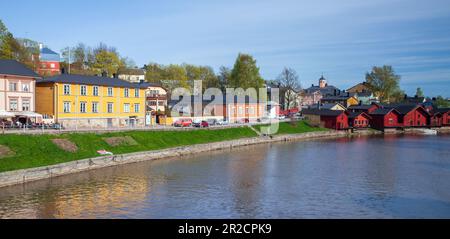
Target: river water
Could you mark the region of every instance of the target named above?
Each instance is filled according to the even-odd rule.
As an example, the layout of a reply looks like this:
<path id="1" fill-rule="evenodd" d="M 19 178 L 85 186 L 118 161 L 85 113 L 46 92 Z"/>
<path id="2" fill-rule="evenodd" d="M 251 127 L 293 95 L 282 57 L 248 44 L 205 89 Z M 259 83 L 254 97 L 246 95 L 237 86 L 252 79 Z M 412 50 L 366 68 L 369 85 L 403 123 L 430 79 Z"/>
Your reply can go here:
<path id="1" fill-rule="evenodd" d="M 404 136 L 388 135 L 384 136 L 348 138 L 268 144 L 214 152 L 177 159 L 169 159 L 118 166 L 0 189 L 0 218 L 232 218 L 450 218 L 450 136 Z"/>

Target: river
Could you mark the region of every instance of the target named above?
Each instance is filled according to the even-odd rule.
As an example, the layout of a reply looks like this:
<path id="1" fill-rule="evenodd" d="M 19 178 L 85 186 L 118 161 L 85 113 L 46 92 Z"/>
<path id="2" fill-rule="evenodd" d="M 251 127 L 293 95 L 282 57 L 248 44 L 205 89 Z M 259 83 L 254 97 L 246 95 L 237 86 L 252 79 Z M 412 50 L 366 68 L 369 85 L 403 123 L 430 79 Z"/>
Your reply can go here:
<path id="1" fill-rule="evenodd" d="M 232 218 L 450 218 L 450 136 L 407 136 L 387 135 L 380 136 L 345 138 L 259 145 L 207 153 L 176 159 L 169 159 L 118 166 L 0 189 L 0 218 Z"/>

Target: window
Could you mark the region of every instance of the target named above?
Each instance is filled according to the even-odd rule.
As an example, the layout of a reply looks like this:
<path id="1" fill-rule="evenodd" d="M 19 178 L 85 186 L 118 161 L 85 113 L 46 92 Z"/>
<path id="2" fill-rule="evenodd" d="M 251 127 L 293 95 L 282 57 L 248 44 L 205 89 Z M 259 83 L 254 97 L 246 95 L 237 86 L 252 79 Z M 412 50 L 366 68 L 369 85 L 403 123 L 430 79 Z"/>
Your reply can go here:
<path id="1" fill-rule="evenodd" d="M 80 95 L 85 96 L 87 95 L 87 86 L 83 85 L 80 87 Z"/>
<path id="2" fill-rule="evenodd" d="M 158 104 L 160 106 L 164 106 L 164 102 L 163 101 L 159 101 Z"/>
<path id="3" fill-rule="evenodd" d="M 255 111 L 254 107 L 250 107 L 249 110 L 249 114 L 253 115 L 254 113 L 255 115 Z"/>
<path id="4" fill-rule="evenodd" d="M 140 105 L 141 104 L 138 103 L 134 104 L 134 111 L 135 113 L 139 113 L 140 111 Z"/>
<path id="5" fill-rule="evenodd" d="M 22 91 L 25 92 L 29 92 L 30 90 L 30 85 L 28 84 L 22 84 Z"/>
<path id="6" fill-rule="evenodd" d="M 64 95 L 70 95 L 70 85 L 64 85 L 63 92 L 64 90 Z"/>
<path id="7" fill-rule="evenodd" d="M 239 107 L 238 114 L 241 115 L 243 114 L 243 108 L 241 107 Z"/>
<path id="8" fill-rule="evenodd" d="M 138 98 L 139 98 L 140 93 L 139 95 L 139 89 L 137 89 L 139 88 L 135 89 L 135 97 Z"/>
<path id="9" fill-rule="evenodd" d="M 130 111 L 130 104 L 126 103 L 125 105 L 124 103 L 124 111 L 125 113 L 129 113 Z"/>
<path id="10" fill-rule="evenodd" d="M 389 124 L 391 124 L 391 126 L 394 122 L 395 121 L 391 118 L 389 118 Z"/>
<path id="11" fill-rule="evenodd" d="M 124 97 L 129 97 L 129 90 L 130 89 L 126 88 L 124 90 Z"/>
<path id="12" fill-rule="evenodd" d="M 18 111 L 18 99 L 10 99 L 9 106 L 10 111 Z"/>
<path id="13" fill-rule="evenodd" d="M 86 102 L 80 102 L 80 112 L 82 113 L 86 113 Z"/>
<path id="14" fill-rule="evenodd" d="M 65 102 L 64 101 L 63 106 L 64 113 L 70 113 L 71 111 L 71 102 Z"/>
<path id="15" fill-rule="evenodd" d="M 99 94 L 99 87 L 97 86 L 93 86 L 93 94 L 94 96 L 98 96 Z"/>
<path id="16" fill-rule="evenodd" d="M 18 91 L 17 90 L 17 83 L 13 82 L 10 82 L 9 85 L 9 91 L 14 92 Z"/>
<path id="17" fill-rule="evenodd" d="M 22 111 L 30 111 L 30 99 L 22 99 Z"/>
<path id="18" fill-rule="evenodd" d="M 157 104 L 157 102 L 155 101 L 150 101 L 150 106 L 156 106 Z"/>
<path id="19" fill-rule="evenodd" d="M 98 113 L 98 104 L 100 103 L 96 102 L 92 102 L 92 113 Z"/>
<path id="20" fill-rule="evenodd" d="M 107 106 L 107 112 L 109 113 L 113 113 L 113 103 L 108 103 Z"/>
<path id="21" fill-rule="evenodd" d="M 108 96 L 112 97 L 113 95 L 113 88 L 112 87 L 108 87 L 108 91 L 107 89 L 108 92 Z"/>

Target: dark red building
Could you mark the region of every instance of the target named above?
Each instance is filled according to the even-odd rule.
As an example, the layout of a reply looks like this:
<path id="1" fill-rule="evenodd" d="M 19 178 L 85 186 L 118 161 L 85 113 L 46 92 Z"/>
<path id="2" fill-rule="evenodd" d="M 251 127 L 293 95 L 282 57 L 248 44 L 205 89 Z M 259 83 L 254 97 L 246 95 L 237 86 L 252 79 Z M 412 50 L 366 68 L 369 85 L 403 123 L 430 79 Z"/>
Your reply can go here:
<path id="1" fill-rule="evenodd" d="M 441 114 L 441 126 L 450 126 L 450 108 L 440 108 L 442 109 L 437 109 L 436 111 Z"/>
<path id="2" fill-rule="evenodd" d="M 395 128 L 400 127 L 402 126 L 399 121 L 401 116 L 400 112 L 393 108 L 380 108 L 370 113 L 371 119 L 370 123 L 373 128 L 382 130 L 388 128 Z"/>
<path id="3" fill-rule="evenodd" d="M 366 112 L 364 113 L 369 114 L 382 107 L 380 105 L 376 103 L 373 103 L 369 105 L 365 105 L 359 104 L 361 105 L 356 105 L 348 107 L 348 110 L 351 112 Z"/>
<path id="4" fill-rule="evenodd" d="M 430 115 L 427 111 L 426 109 L 419 105 L 400 105 L 394 107 L 401 115 L 399 123 L 404 127 L 424 127 L 429 125 L 430 119 Z"/>
<path id="5" fill-rule="evenodd" d="M 325 109 L 304 109 L 302 112 L 303 115 L 315 125 L 319 124 L 323 127 L 331 129 L 340 130 L 348 129 L 349 127 L 348 113 L 344 111 L 333 110 Z"/>
<path id="6" fill-rule="evenodd" d="M 355 128 L 369 128 L 370 126 L 370 121 L 372 117 L 367 114 L 368 113 L 362 112 L 351 112 L 349 115 L 349 126 Z"/>

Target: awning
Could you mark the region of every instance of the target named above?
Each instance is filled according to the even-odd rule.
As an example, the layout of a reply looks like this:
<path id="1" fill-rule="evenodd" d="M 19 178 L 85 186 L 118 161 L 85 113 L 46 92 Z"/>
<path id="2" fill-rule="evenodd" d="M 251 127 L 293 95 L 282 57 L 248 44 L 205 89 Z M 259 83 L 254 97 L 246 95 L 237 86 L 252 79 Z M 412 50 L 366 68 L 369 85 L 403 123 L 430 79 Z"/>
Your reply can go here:
<path id="1" fill-rule="evenodd" d="M 10 118 L 15 117 L 15 114 L 10 112 L 4 111 L 0 111 L 0 118 Z"/>
<path id="2" fill-rule="evenodd" d="M 40 118 L 44 117 L 40 114 L 33 112 L 19 112 L 15 114 L 18 117 L 35 118 Z"/>

